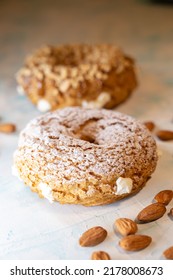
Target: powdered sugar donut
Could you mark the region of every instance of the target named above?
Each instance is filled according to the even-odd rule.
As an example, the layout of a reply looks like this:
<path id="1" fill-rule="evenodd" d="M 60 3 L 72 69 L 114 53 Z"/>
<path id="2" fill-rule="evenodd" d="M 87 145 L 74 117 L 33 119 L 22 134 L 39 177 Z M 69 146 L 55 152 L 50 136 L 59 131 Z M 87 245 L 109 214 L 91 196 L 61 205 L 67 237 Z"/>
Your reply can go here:
<path id="1" fill-rule="evenodd" d="M 61 203 L 67 203 L 82 204 L 88 206 L 95 205 L 108 204 L 137 192 L 143 187 L 155 169 L 157 161 L 157 154 L 155 141 L 146 127 L 141 123 L 129 116 L 111 110 L 101 109 L 85 109 L 78 107 L 69 107 L 45 114 L 31 121 L 21 133 L 18 148 L 14 156 L 14 163 L 15 171 L 22 181 L 41 196 L 47 198 L 50 202 L 57 201 Z"/>
<path id="2" fill-rule="evenodd" d="M 46 46 L 37 50 L 34 54 L 27 58 L 24 66 L 17 74 L 17 81 L 20 86 L 18 88 L 20 93 L 24 91 L 32 102 L 35 104 L 40 111 L 44 112 L 68 106 L 81 106 L 87 108 L 112 108 L 127 99 L 127 98 L 137 86 L 134 61 L 129 57 L 124 54 L 122 50 L 113 45 L 94 45 L 80 44 L 78 45 Z"/>

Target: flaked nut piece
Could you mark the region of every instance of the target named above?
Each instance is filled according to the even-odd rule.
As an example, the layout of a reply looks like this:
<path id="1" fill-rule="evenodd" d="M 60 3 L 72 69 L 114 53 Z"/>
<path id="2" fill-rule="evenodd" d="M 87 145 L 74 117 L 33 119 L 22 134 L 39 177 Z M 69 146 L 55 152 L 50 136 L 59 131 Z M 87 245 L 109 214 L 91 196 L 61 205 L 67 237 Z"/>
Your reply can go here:
<path id="1" fill-rule="evenodd" d="M 171 190 L 164 190 L 162 191 L 161 191 L 157 194 L 155 195 L 154 200 L 156 200 L 156 201 L 165 205 L 168 205 L 172 199 L 173 197 L 173 191 Z"/>
<path id="2" fill-rule="evenodd" d="M 95 226 L 97 227 L 93 227 L 83 233 L 79 240 L 79 244 L 83 247 L 90 247 L 95 246 L 104 241 L 107 235 L 107 232 L 103 227 L 99 226 Z"/>
<path id="3" fill-rule="evenodd" d="M 169 260 L 173 260 L 173 246 L 172 246 L 168 248 L 163 252 L 164 257 Z"/>
<path id="4" fill-rule="evenodd" d="M 136 251 L 144 249 L 151 243 L 152 239 L 150 236 L 144 235 L 130 235 L 122 238 L 119 243 L 120 247 L 127 251 Z"/>
<path id="5" fill-rule="evenodd" d="M 0 125 L 0 132 L 7 133 L 11 133 L 16 131 L 16 126 L 14 124 L 10 123 L 3 123 L 1 124 Z"/>
<path id="6" fill-rule="evenodd" d="M 160 140 L 165 141 L 173 140 L 173 131 L 167 130 L 160 130 L 156 132 L 156 135 Z"/>
<path id="7" fill-rule="evenodd" d="M 114 224 L 115 226 L 116 231 L 118 231 L 121 235 L 126 236 L 131 234 L 135 234 L 137 232 L 138 228 L 136 222 L 133 221 L 133 220 L 126 218 L 120 218 L 116 220 Z"/>
<path id="8" fill-rule="evenodd" d="M 108 253 L 107 253 L 103 251 L 95 251 L 97 252 L 93 252 L 91 256 L 91 259 L 94 260 L 110 260 L 111 259 Z"/>
<path id="9" fill-rule="evenodd" d="M 146 121 L 143 123 L 147 128 L 148 130 L 152 132 L 154 130 L 155 126 L 154 122 L 150 121 Z"/>
<path id="10" fill-rule="evenodd" d="M 156 220 L 160 218 L 164 215 L 166 211 L 166 207 L 163 205 L 165 204 L 159 203 L 158 202 L 156 203 L 151 204 L 146 207 L 141 211 L 139 213 L 136 218 L 137 222 L 144 223 L 148 223 Z"/>

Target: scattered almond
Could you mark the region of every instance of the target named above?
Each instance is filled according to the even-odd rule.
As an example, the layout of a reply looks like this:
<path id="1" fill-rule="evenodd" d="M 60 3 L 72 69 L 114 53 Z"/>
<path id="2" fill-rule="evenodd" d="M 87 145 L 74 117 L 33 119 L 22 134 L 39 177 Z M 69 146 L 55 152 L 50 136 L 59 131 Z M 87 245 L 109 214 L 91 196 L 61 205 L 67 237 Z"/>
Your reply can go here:
<path id="1" fill-rule="evenodd" d="M 111 259 L 108 253 L 107 253 L 103 251 L 95 251 L 97 252 L 93 252 L 91 256 L 91 259 L 94 260 L 110 260 Z"/>
<path id="2" fill-rule="evenodd" d="M 156 195 L 154 198 L 157 202 L 162 203 L 165 205 L 168 205 L 172 199 L 173 197 L 173 191 L 171 190 L 164 190 L 162 191 L 161 191 L 157 194 Z"/>
<path id="3" fill-rule="evenodd" d="M 84 247 L 89 247 L 97 245 L 102 242 L 103 242 L 107 235 L 107 231 L 103 228 L 99 226 L 97 226 L 92 228 L 91 228 L 82 234 L 82 235 L 79 240 L 79 244 Z"/>
<path id="4" fill-rule="evenodd" d="M 147 121 L 143 123 L 145 124 L 144 125 L 147 127 L 149 131 L 153 131 L 155 127 L 155 124 L 151 121 Z"/>
<path id="5" fill-rule="evenodd" d="M 7 133 L 11 133 L 15 131 L 16 131 L 16 126 L 14 124 L 8 123 L 2 123 L 4 124 L 0 124 L 0 132 Z"/>
<path id="6" fill-rule="evenodd" d="M 173 217 L 173 208 L 171 208 L 169 214 L 170 215 Z"/>
<path id="7" fill-rule="evenodd" d="M 137 221 L 141 223 L 146 223 L 154 221 L 160 218 L 164 215 L 166 211 L 166 207 L 161 203 L 154 203 L 152 204 L 151 204 L 146 207 L 141 211 L 139 213 L 137 216 Z"/>
<path id="8" fill-rule="evenodd" d="M 132 234 L 135 234 L 136 233 L 138 229 L 137 225 L 133 220 L 126 218 L 120 218 L 115 221 L 115 228 L 120 234 L 124 236 Z"/>
<path id="9" fill-rule="evenodd" d="M 124 237 L 120 240 L 119 244 L 122 249 L 129 251 L 136 251 L 141 250 L 147 247 L 151 243 L 152 239 L 150 236 L 144 235 L 130 235 L 125 237 Z"/>
<path id="10" fill-rule="evenodd" d="M 173 260 L 173 246 L 170 247 L 163 252 L 164 257 L 169 260 Z"/>
<path id="11" fill-rule="evenodd" d="M 159 130 L 158 132 L 157 130 L 156 136 L 161 140 L 166 141 L 173 140 L 173 131 L 167 130 Z"/>

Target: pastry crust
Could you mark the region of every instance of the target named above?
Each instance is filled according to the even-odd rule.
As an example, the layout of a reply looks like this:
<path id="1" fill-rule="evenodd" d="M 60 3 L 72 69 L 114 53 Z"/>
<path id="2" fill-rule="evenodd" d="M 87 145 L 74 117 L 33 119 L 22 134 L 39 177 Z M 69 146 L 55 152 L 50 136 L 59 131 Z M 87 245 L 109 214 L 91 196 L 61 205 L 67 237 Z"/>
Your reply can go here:
<path id="1" fill-rule="evenodd" d="M 139 191 L 145 184 L 155 169 L 157 161 L 157 153 L 155 141 L 146 127 L 142 124 L 131 117 L 111 110 L 101 109 L 85 109 L 78 107 L 69 107 L 42 115 L 31 121 L 21 133 L 18 148 L 14 156 L 14 167 L 20 179 L 34 191 L 47 198 L 51 202 L 56 201 L 63 203 L 82 204 L 88 206 L 107 204 L 123 198 Z"/>
<path id="2" fill-rule="evenodd" d="M 17 74 L 17 81 L 20 86 L 18 90 L 25 92 L 29 98 L 37 107 L 42 112 L 70 106 L 80 106 L 90 108 L 112 108 L 126 100 L 128 97 L 136 87 L 137 83 L 134 60 L 128 56 L 125 55 L 122 50 L 113 45 L 94 45 L 80 44 L 76 45 L 48 46 L 39 49 L 32 55 L 27 58 L 24 66 Z"/>

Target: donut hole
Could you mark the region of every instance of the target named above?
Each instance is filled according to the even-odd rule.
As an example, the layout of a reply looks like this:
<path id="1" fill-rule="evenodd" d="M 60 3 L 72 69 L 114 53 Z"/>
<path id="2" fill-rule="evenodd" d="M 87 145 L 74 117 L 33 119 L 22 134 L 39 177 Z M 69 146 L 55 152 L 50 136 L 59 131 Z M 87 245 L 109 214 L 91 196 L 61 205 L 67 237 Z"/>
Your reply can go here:
<path id="1" fill-rule="evenodd" d="M 82 135 L 81 135 L 80 139 L 86 141 L 90 143 L 97 144 L 98 144 L 96 140 L 96 139 L 89 135 L 84 135 L 86 134 Z"/>
<path id="2" fill-rule="evenodd" d="M 88 134 L 86 129 L 86 131 L 82 130 L 82 132 L 81 130 L 79 134 L 79 132 L 74 134 L 74 137 L 81 140 L 94 144 L 98 144 L 96 145 L 100 144 L 98 143 L 96 135 L 89 133 Z"/>
<path id="3" fill-rule="evenodd" d="M 79 126 L 77 130 L 73 132 L 75 138 L 80 139 L 93 144 L 99 144 L 97 139 L 98 133 L 98 128 L 99 130 L 98 124 L 98 120 L 101 120 L 97 118 L 93 118 L 88 120 Z"/>

